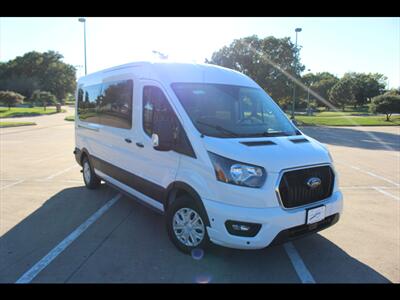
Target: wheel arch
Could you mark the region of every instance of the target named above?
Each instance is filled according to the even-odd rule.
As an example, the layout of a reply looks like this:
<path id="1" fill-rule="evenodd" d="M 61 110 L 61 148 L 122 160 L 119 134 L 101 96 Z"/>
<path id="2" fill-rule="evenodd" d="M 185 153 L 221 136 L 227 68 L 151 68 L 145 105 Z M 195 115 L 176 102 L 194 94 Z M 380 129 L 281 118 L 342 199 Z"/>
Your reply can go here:
<path id="1" fill-rule="evenodd" d="M 180 181 L 175 181 L 168 186 L 165 200 L 164 205 L 164 209 L 165 213 L 167 211 L 170 204 L 176 199 L 182 195 L 186 194 L 190 196 L 200 207 L 204 212 L 206 217 L 205 221 L 207 226 L 210 226 L 210 223 L 208 215 L 202 200 L 198 192 L 192 187 L 188 184 L 184 182 Z"/>

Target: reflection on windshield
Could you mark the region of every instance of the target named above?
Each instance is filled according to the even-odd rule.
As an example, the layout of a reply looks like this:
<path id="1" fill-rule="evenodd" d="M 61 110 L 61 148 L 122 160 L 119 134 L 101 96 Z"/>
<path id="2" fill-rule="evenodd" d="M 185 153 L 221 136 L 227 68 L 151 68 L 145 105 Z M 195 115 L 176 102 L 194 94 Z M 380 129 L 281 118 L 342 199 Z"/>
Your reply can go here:
<path id="1" fill-rule="evenodd" d="M 285 136 L 296 135 L 297 131 L 284 114 L 269 96 L 262 89 L 230 85 L 216 84 L 192 83 L 173 83 L 172 88 L 197 129 L 204 135 L 219 137 L 255 137 L 278 136 Z"/>

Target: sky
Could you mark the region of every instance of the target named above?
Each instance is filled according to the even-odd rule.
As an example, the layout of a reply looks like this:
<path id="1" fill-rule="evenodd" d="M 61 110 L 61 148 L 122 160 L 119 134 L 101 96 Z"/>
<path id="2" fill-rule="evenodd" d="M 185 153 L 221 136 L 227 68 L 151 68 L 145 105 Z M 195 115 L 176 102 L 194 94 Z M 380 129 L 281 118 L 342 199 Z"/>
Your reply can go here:
<path id="1" fill-rule="evenodd" d="M 388 17 L 305 17 L 267 17 L 263 18 L 255 17 L 248 18 L 214 17 L 164 17 L 158 18 L 142 17 L 121 18 L 89 17 L 86 21 L 87 45 L 87 67 L 88 73 L 133 61 L 155 59 L 154 50 L 168 54 L 170 59 L 203 63 L 206 58 L 210 58 L 213 52 L 230 43 L 235 39 L 255 34 L 260 38 L 271 36 L 279 38 L 288 37 L 295 41 L 295 28 L 299 27 L 303 29 L 298 35 L 298 44 L 301 48 L 300 55 L 301 63 L 313 73 L 327 71 L 340 77 L 346 72 L 378 72 L 388 77 L 389 88 L 400 87 L 400 18 Z M 52 50 L 57 51 L 64 56 L 64 62 L 77 66 L 77 77 L 84 75 L 84 52 L 83 23 L 79 22 L 77 17 L 57 17 L 53 18 L 35 17 L 0 17 L 0 61 L 4 62 L 33 50 L 41 52 Z"/>

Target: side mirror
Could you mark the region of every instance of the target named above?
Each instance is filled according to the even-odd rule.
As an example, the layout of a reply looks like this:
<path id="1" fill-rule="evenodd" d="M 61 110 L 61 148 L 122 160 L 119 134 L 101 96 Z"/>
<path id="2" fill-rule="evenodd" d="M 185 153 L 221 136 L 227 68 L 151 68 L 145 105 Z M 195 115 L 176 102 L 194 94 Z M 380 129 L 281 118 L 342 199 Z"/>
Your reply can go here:
<path id="1" fill-rule="evenodd" d="M 159 146 L 159 138 L 157 134 L 153 133 L 151 139 L 152 137 L 152 144 L 154 148 Z"/>
<path id="2" fill-rule="evenodd" d="M 160 151 L 169 151 L 174 149 L 175 142 L 174 133 L 174 128 L 173 124 L 174 123 L 169 120 L 159 120 L 153 124 L 152 144 L 154 149 Z"/>

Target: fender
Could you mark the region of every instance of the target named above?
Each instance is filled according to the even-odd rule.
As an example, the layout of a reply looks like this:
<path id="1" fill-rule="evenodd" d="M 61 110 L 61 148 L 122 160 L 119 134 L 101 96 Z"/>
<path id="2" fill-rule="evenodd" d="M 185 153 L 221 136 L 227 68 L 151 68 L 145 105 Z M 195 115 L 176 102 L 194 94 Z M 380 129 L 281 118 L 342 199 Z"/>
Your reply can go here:
<path id="1" fill-rule="evenodd" d="M 199 195 L 196 191 L 196 190 L 186 183 L 181 181 L 174 181 L 167 187 L 166 191 L 166 195 L 164 201 L 164 210 L 165 212 L 168 208 L 169 203 L 175 199 L 176 193 L 180 190 L 182 190 L 189 194 L 203 210 L 205 212 L 206 218 L 205 222 L 207 226 L 210 226 L 208 215 L 200 196 Z"/>

